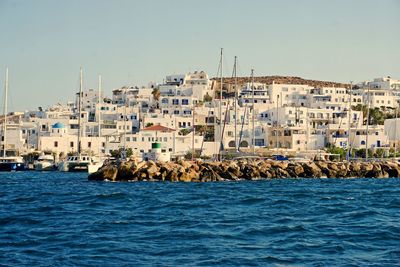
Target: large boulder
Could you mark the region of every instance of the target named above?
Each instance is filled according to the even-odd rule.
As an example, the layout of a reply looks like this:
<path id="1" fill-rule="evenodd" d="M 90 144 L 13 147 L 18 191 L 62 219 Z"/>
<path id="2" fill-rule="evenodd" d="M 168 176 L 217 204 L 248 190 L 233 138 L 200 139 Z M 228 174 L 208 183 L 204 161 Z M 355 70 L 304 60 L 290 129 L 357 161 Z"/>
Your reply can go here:
<path id="1" fill-rule="evenodd" d="M 290 176 L 290 177 L 295 178 L 299 177 L 303 177 L 304 173 L 304 169 L 300 164 L 294 163 L 289 163 L 287 168 L 286 170 Z"/>
<path id="2" fill-rule="evenodd" d="M 356 162 L 351 162 L 348 168 L 348 172 L 347 177 L 350 178 L 354 178 L 363 177 L 362 165 L 361 162 L 354 161 Z"/>
<path id="3" fill-rule="evenodd" d="M 147 171 L 147 177 L 150 179 L 156 179 L 154 178 L 157 178 L 155 177 L 160 175 L 159 169 L 155 163 L 153 162 L 147 164 L 146 173 Z"/>
<path id="4" fill-rule="evenodd" d="M 313 162 L 309 163 L 302 163 L 302 166 L 304 170 L 304 176 L 308 178 L 320 178 L 324 175 L 323 174 L 320 168 Z"/>
<path id="5" fill-rule="evenodd" d="M 389 178 L 390 177 L 396 178 L 400 177 L 400 169 L 398 164 L 394 162 L 384 162 L 386 163 L 382 163 L 381 168 L 382 166 L 382 170 L 386 172 Z"/>
<path id="6" fill-rule="evenodd" d="M 107 180 L 112 181 L 116 181 L 118 170 L 114 165 L 106 165 L 108 166 L 104 166 L 96 172 L 91 174 L 88 176 L 88 180 L 97 181 L 102 181 Z"/>
<path id="7" fill-rule="evenodd" d="M 167 181 L 175 182 L 179 181 L 178 173 L 177 170 L 173 169 L 175 170 L 171 170 L 166 174 L 165 179 Z"/>
<path id="8" fill-rule="evenodd" d="M 249 180 L 255 179 L 259 179 L 261 176 L 257 166 L 252 165 L 248 165 L 246 166 L 245 166 L 241 172 L 242 172 L 242 178 Z"/>
<path id="9" fill-rule="evenodd" d="M 348 177 L 349 167 L 349 162 L 338 162 L 340 163 L 336 163 L 337 167 L 337 177 L 342 178 L 346 178 Z"/>
<path id="10" fill-rule="evenodd" d="M 201 168 L 200 181 L 205 182 L 211 182 L 216 181 L 216 175 L 212 169 L 206 168 Z"/>
<path id="11" fill-rule="evenodd" d="M 385 178 L 389 177 L 388 173 L 384 172 L 381 167 L 381 165 L 382 164 L 374 162 L 376 163 L 371 163 L 365 166 L 367 170 L 364 177 L 369 178 Z"/>
<path id="12" fill-rule="evenodd" d="M 126 162 L 121 162 L 118 167 L 118 171 L 117 173 L 116 180 L 121 181 L 125 181 L 132 180 L 134 176 L 133 174 L 135 171 L 134 167 L 133 169 L 132 167 L 132 163 L 128 161 Z"/>
<path id="13" fill-rule="evenodd" d="M 258 166 L 258 168 L 260 175 L 261 178 L 272 178 L 271 171 L 270 173 L 271 168 L 271 164 L 269 162 L 265 161 L 261 161 L 257 164 Z"/>

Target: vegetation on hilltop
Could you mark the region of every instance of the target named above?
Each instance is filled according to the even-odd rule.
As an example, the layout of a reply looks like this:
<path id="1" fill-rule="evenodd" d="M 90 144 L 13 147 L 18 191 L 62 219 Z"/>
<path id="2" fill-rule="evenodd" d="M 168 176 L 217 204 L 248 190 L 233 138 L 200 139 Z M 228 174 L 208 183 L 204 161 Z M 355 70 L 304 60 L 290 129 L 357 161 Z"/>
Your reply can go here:
<path id="1" fill-rule="evenodd" d="M 268 85 L 273 83 L 278 84 L 300 84 L 307 85 L 315 87 L 339 87 L 350 88 L 350 84 L 334 82 L 306 79 L 300 77 L 292 76 L 279 76 L 275 75 L 273 76 L 264 76 L 254 77 L 254 82 L 264 83 Z M 230 92 L 234 90 L 235 78 L 231 77 L 224 77 L 223 80 L 223 90 Z M 237 81 L 239 85 L 243 85 L 246 83 L 251 82 L 251 76 L 247 77 L 237 77 Z M 220 86 L 220 78 L 214 78 L 210 79 L 214 82 L 214 88 L 219 90 Z"/>

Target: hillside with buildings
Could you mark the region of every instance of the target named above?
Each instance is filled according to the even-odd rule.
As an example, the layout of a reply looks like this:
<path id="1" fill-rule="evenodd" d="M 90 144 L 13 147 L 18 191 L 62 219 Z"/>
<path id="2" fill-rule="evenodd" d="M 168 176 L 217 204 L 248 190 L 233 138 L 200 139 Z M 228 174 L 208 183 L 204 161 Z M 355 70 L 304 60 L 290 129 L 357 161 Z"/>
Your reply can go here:
<path id="1" fill-rule="evenodd" d="M 112 96 L 106 96 L 103 91 L 84 87 L 81 97 L 77 93 L 75 101 L 54 105 L 45 109 L 9 113 L 6 120 L 7 134 L 7 143 L 2 145 L 9 152 L 15 151 L 20 154 L 49 152 L 64 158 L 68 154 L 76 154 L 79 148 L 86 153 L 102 156 L 119 154 L 115 151 L 129 150 L 133 157 L 144 159 L 170 159 L 195 156 L 205 158 L 216 157 L 221 154 L 228 155 L 238 151 L 263 155 L 276 153 L 289 155 L 306 154 L 314 156 L 327 147 L 353 151 L 355 156 L 362 156 L 362 150 L 369 149 L 378 155 L 388 155 L 399 146 L 400 121 L 394 111 L 399 108 L 400 96 L 400 81 L 389 77 L 378 78 L 354 84 L 353 90 L 348 90 L 348 84 L 303 79 L 298 77 L 276 76 L 255 77 L 253 85 L 249 77 L 239 77 L 238 98 L 231 93 L 224 95 L 222 100 L 216 97 L 219 87 L 215 79 L 210 79 L 205 71 L 196 71 L 192 73 L 166 76 L 162 83 L 151 83 L 147 86 L 129 85 L 112 89 Z M 234 83 L 233 78 L 224 78 L 225 89 Z M 4 129 L 4 118 L 0 118 L 2 136 Z"/>

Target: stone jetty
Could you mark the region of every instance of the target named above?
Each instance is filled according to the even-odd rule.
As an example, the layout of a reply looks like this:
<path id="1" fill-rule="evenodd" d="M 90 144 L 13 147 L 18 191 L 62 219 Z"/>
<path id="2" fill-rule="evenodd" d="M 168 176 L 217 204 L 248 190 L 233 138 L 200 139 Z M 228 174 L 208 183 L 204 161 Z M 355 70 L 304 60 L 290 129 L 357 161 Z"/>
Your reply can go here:
<path id="1" fill-rule="evenodd" d="M 134 161 L 112 162 L 107 163 L 95 173 L 90 174 L 87 179 L 97 181 L 160 181 L 183 182 L 203 182 L 226 181 L 253 180 L 281 178 L 357 178 L 361 177 L 370 178 L 383 178 L 400 177 L 400 163 L 389 161 L 365 162 L 334 162 L 320 161 L 300 162 L 280 161 L 252 159 L 244 159 L 242 160 L 229 160 L 218 162 L 189 161 L 181 160 L 177 162 L 155 162 L 151 161 L 139 162 Z"/>

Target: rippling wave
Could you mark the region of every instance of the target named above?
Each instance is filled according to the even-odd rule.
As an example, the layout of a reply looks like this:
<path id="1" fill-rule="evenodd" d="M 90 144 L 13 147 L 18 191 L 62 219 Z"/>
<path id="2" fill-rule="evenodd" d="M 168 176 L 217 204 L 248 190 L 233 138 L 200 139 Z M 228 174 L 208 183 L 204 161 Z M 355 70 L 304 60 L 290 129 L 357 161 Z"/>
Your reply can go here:
<path id="1" fill-rule="evenodd" d="M 202 266 L 217 265 L 221 266 L 234 265 L 262 266 L 347 265 L 363 266 L 368 265 L 396 265 L 400 263 L 400 179 L 279 179 L 275 180 L 210 183 L 124 183 L 88 182 L 84 174 L 27 172 L 23 173 L 0 173 L 0 266 L 112 266 L 163 265 L 170 266 L 191 265 Z"/>

